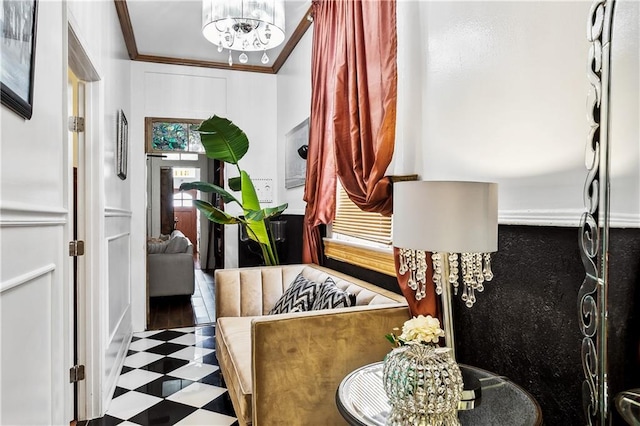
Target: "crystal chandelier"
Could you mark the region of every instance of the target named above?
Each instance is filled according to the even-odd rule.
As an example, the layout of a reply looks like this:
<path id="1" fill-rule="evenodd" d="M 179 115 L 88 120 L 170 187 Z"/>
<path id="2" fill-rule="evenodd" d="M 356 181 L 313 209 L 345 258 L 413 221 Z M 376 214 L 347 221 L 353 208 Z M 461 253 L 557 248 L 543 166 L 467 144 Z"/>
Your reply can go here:
<path id="1" fill-rule="evenodd" d="M 284 27 L 285 23 L 284 0 L 203 0 L 203 20 L 202 31 L 205 38 L 212 43 L 218 46 L 218 52 L 229 49 L 229 65 L 233 66 L 233 61 L 231 51 L 240 51 L 239 59 L 240 63 L 247 63 L 248 59 L 246 52 L 263 51 L 261 61 L 264 65 L 270 61 L 265 50 L 274 48 L 281 44 L 285 39 Z"/>

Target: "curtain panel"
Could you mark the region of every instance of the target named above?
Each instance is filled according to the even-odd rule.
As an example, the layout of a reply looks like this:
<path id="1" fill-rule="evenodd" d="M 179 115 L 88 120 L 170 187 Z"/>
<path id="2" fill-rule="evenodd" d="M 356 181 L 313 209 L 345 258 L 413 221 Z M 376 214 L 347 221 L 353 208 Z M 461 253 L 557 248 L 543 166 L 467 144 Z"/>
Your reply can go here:
<path id="1" fill-rule="evenodd" d="M 307 203 L 305 214 L 305 228 L 303 236 L 303 262 L 320 264 L 322 259 L 322 242 L 318 226 L 332 222 L 335 211 L 336 176 L 338 176 L 349 197 L 363 210 L 390 215 L 392 211 L 391 180 L 384 175 L 392 159 L 395 135 L 397 87 L 397 66 L 396 1 L 375 1 L 349 0 L 343 1 L 313 0 L 314 32 L 312 46 L 312 99 L 310 122 L 309 151 L 304 199 Z"/>

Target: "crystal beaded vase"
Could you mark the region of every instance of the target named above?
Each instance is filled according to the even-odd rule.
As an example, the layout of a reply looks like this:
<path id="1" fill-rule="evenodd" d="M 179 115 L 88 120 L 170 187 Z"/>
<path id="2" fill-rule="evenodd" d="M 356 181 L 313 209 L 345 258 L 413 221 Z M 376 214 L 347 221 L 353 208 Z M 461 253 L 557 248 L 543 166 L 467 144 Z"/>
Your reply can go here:
<path id="1" fill-rule="evenodd" d="M 383 380 L 384 388 L 389 400 L 391 411 L 387 421 L 387 425 L 443 426 L 460 425 L 457 415 L 458 404 L 462 397 L 463 383 L 460 369 L 452 356 L 450 348 L 443 348 L 425 344 L 410 344 L 393 349 L 385 358 L 383 368 Z"/>

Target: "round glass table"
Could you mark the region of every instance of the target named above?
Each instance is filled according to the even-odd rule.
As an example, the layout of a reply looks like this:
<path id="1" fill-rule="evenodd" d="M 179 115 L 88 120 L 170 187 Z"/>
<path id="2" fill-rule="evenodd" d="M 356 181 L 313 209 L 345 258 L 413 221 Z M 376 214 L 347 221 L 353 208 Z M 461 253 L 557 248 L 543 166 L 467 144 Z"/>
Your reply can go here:
<path id="1" fill-rule="evenodd" d="M 463 376 L 477 379 L 480 384 L 479 398 L 474 404 L 469 401 L 462 401 L 458 414 L 462 425 L 487 426 L 493 425 L 532 426 L 542 425 L 542 414 L 539 404 L 527 391 L 506 378 L 478 368 L 460 364 Z M 361 367 L 345 377 L 340 384 L 336 393 L 336 401 L 339 412 L 351 426 L 384 426 L 390 410 L 388 400 L 383 387 L 382 376 L 383 363 L 379 362 Z"/>

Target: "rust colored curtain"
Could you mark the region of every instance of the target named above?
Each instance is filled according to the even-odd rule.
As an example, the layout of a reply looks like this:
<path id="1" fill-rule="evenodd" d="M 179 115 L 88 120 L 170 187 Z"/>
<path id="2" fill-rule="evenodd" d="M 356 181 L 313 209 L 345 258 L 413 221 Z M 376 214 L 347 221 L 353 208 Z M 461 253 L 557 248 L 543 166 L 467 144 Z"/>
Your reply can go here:
<path id="1" fill-rule="evenodd" d="M 322 243 L 318 226 L 333 221 L 335 209 L 335 179 L 337 175 L 350 198 L 363 210 L 390 215 L 392 211 L 391 182 L 384 174 L 392 158 L 395 134 L 397 83 L 397 50 L 395 1 L 347 0 L 343 1 L 315 0 L 313 4 L 314 26 L 312 61 L 312 97 L 308 161 L 304 200 L 307 202 L 303 240 L 303 261 L 320 264 L 322 257 Z"/>

